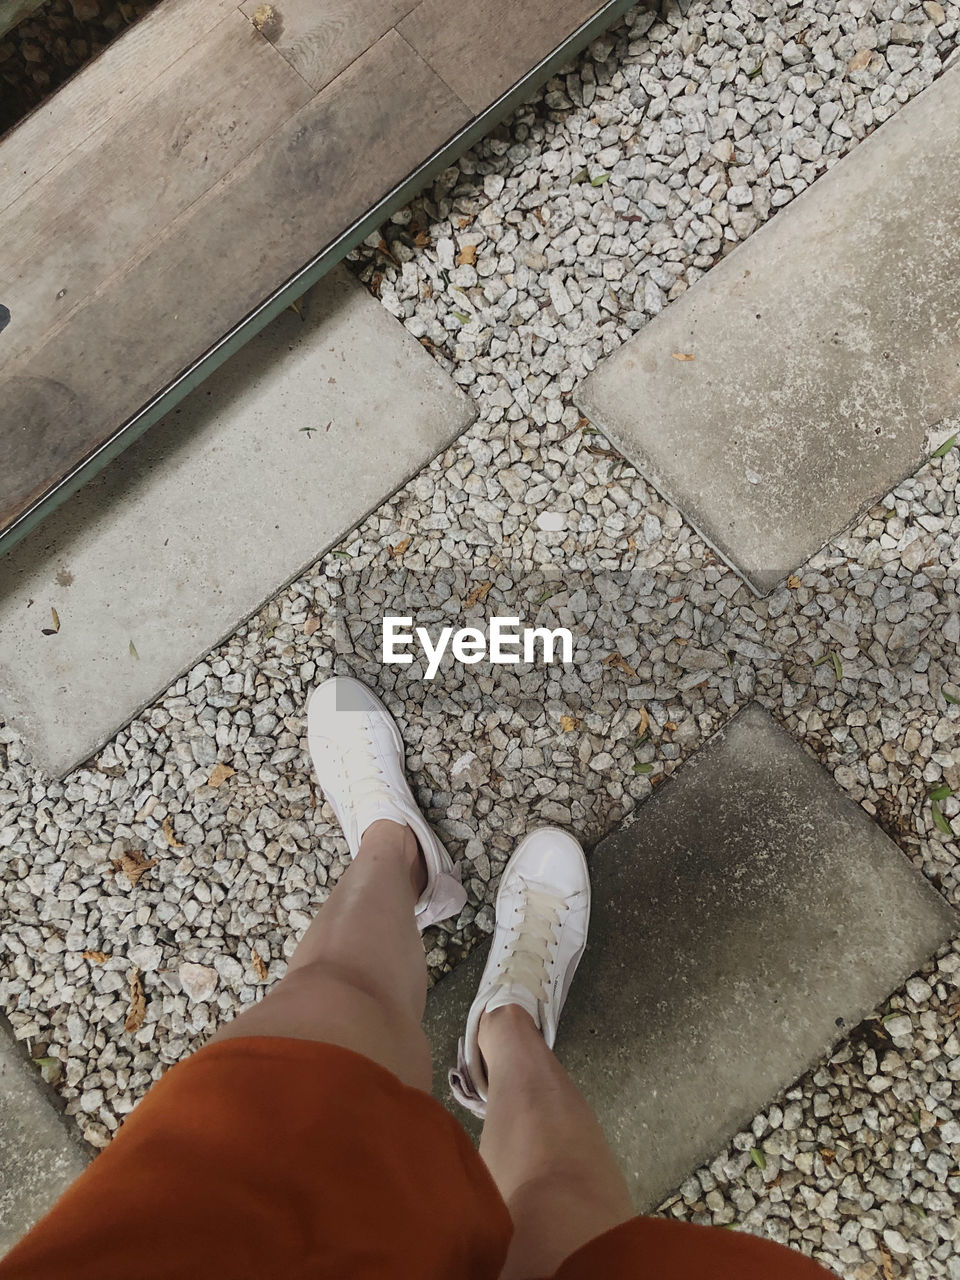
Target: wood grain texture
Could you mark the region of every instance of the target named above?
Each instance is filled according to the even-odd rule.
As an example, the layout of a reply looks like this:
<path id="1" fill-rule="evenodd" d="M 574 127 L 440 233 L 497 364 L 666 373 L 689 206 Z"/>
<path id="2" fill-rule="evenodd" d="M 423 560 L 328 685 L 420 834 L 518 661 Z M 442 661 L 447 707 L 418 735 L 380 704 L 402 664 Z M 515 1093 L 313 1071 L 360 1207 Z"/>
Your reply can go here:
<path id="1" fill-rule="evenodd" d="M 399 23 L 397 29 L 476 114 L 489 105 L 580 26 L 603 7 L 603 0 L 497 0 L 476 0 L 468 7 L 451 5 L 450 0 L 423 0 Z"/>
<path id="2" fill-rule="evenodd" d="M 59 480 L 67 468 L 83 460 L 156 393 L 248 313 L 469 120 L 470 112 L 404 40 L 391 31 L 164 230 L 162 237 L 60 325 L 36 352 L 16 363 L 0 383 L 0 402 L 4 407 L 4 453 L 10 462 L 0 475 L 0 525 L 6 524 Z"/>
<path id="3" fill-rule="evenodd" d="M 244 0 L 240 10 L 252 20 L 256 19 L 259 30 L 316 90 L 322 89 L 415 7 L 417 0 L 279 0 L 276 4 L 264 5 L 261 0 Z"/>
<path id="4" fill-rule="evenodd" d="M 115 41 L 0 142 L 0 211 L 7 207 L 63 159 L 87 136 L 125 110 L 129 99 L 158 78 L 208 31 L 217 25 L 235 5 L 229 0 L 165 0 Z"/>
<path id="5" fill-rule="evenodd" d="M 0 216 L 0 278 L 11 321 L 0 339 L 0 369 L 35 346 L 52 327 L 78 308 L 164 227 L 232 169 L 312 96 L 310 88 L 241 14 L 234 9 L 162 78 L 133 100 L 113 127 L 88 137 L 68 158 Z"/>

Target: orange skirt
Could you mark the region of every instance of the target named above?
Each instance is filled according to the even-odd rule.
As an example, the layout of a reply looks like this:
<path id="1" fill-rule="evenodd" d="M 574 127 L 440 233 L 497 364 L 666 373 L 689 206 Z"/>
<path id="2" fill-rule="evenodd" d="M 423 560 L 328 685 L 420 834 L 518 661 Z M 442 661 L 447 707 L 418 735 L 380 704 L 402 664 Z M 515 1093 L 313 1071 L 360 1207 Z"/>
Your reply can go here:
<path id="1" fill-rule="evenodd" d="M 506 1206 L 464 1131 L 438 1102 L 350 1049 L 288 1038 L 240 1038 L 212 1044 L 170 1070 L 133 1111 L 114 1140 L 29 1234 L 0 1263 L 1 1280 L 321 1280 L 497 1280 L 513 1230 Z M 563 1263 L 554 1280 L 772 1280 L 825 1280 L 829 1273 L 801 1255 L 746 1234 L 639 1217 L 588 1243 Z"/>

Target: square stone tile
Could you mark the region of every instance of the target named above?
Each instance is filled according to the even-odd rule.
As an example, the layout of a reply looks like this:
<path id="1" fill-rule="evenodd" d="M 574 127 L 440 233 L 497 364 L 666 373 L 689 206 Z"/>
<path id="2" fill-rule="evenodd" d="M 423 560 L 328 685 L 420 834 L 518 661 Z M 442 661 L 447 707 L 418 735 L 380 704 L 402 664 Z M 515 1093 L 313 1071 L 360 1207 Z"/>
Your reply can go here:
<path id="1" fill-rule="evenodd" d="M 58 1196 L 83 1170 L 93 1152 L 82 1141 L 54 1102 L 52 1092 L 42 1082 L 39 1071 L 26 1060 L 22 1046 L 15 1043 L 6 1021 L 0 1023 L 0 1255 L 6 1252 L 47 1211 Z"/>
<path id="2" fill-rule="evenodd" d="M 958 930 L 960 920 L 894 844 L 769 715 L 754 704 L 738 715 L 639 809 L 635 821 L 602 841 L 590 856 L 593 910 L 589 942 L 561 1023 L 557 1054 L 596 1110 L 628 1178 L 640 1212 L 652 1209 L 779 1093 L 819 1060 Z M 429 993 L 427 1025 L 435 1055 L 435 1092 L 462 1120 L 468 1117 L 450 1098 L 446 1077 L 484 959 L 477 954 Z"/>
<path id="3" fill-rule="evenodd" d="M 255 610 L 338 540 L 457 437 L 475 419 L 475 406 L 418 343 L 344 268 L 338 268 L 306 296 L 303 318 L 285 311 L 176 409 L 0 562 L 0 714 L 23 733 L 34 763 L 57 776 L 77 765 Z M 57 635 L 44 635 L 53 607 L 61 624 Z"/>
<path id="4" fill-rule="evenodd" d="M 764 594 L 921 464 L 957 424 L 960 407 L 960 202 L 957 198 L 956 157 L 960 150 L 960 64 L 887 122 L 597 368 L 580 389 L 576 402 L 759 594 Z"/>

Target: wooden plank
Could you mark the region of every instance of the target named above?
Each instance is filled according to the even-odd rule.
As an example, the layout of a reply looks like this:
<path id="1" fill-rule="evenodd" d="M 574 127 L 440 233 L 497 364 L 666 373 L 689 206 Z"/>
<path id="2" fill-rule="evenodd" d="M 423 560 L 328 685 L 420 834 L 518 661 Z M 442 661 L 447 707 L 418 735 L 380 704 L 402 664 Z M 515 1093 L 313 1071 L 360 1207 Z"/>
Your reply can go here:
<path id="1" fill-rule="evenodd" d="M 45 0 L 0 0 L 0 38 L 39 7 Z"/>
<path id="2" fill-rule="evenodd" d="M 603 7 L 602 0 L 528 0 L 521 4 L 514 0 L 476 0 L 469 6 L 451 6 L 450 0 L 423 0 L 396 28 L 474 112 L 480 112 L 573 33 L 580 26 Z"/>
<path id="3" fill-rule="evenodd" d="M 164 77 L 130 102 L 122 119 L 88 138 L 2 217 L 0 277 L 4 282 L 3 301 L 12 316 L 0 348 L 0 364 L 6 366 L 40 342 L 52 326 L 71 313 L 173 219 L 225 175 L 312 96 L 311 88 L 235 9 Z"/>
<path id="4" fill-rule="evenodd" d="M 126 109 L 129 98 L 158 78 L 208 31 L 217 25 L 235 5 L 231 0 L 165 0 L 108 46 L 106 50 L 67 83 L 0 142 L 0 211 L 6 208 L 63 159 L 89 135 Z"/>
<path id="5" fill-rule="evenodd" d="M 259 30 L 315 89 L 322 89 L 415 7 L 417 0 L 308 0 L 279 0 L 278 5 L 264 5 L 261 0 L 244 0 L 240 10 L 257 23 Z"/>
<path id="6" fill-rule="evenodd" d="M 470 119 L 470 112 L 406 42 L 392 30 L 166 229 L 161 238 L 52 332 L 41 348 L 12 367 L 0 387 L 6 423 L 0 511 L 0 525 L 6 524 L 113 434 L 121 424 L 351 222 L 365 212 Z"/>

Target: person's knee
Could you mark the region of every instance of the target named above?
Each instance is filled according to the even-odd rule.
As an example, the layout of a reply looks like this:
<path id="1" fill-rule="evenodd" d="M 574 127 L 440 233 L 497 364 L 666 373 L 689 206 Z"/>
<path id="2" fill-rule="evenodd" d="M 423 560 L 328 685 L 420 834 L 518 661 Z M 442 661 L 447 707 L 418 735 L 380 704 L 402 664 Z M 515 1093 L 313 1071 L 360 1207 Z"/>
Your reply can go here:
<path id="1" fill-rule="evenodd" d="M 361 965 L 352 965 L 341 960 L 328 960 L 320 957 L 288 973 L 280 985 L 289 990 L 297 989 L 309 993 L 315 1001 L 319 989 L 327 989 L 329 1000 L 334 992 L 340 991 L 344 1000 L 361 1005 L 375 1005 L 381 1010 L 385 1018 L 414 1020 L 389 980 L 389 976 L 376 973 Z"/>
<path id="2" fill-rule="evenodd" d="M 318 1033 L 316 1037 L 356 1051 L 389 1069 L 405 1083 L 429 1092 L 432 1081 L 432 1060 L 430 1044 L 420 1023 L 393 995 L 388 986 L 375 982 L 366 971 L 342 964 L 316 961 L 288 975 L 281 983 L 289 999 L 301 1006 L 307 1000 Z"/>
<path id="3" fill-rule="evenodd" d="M 536 1219 L 541 1213 L 559 1215 L 563 1220 L 576 1221 L 585 1218 L 590 1221 L 607 1221 L 612 1226 L 633 1216 L 634 1209 L 621 1179 L 605 1178 L 594 1161 L 586 1159 L 581 1163 L 568 1155 L 561 1159 L 552 1159 L 545 1154 L 544 1159 L 526 1170 L 522 1179 L 512 1188 L 502 1188 L 508 1207 L 515 1222 Z"/>

